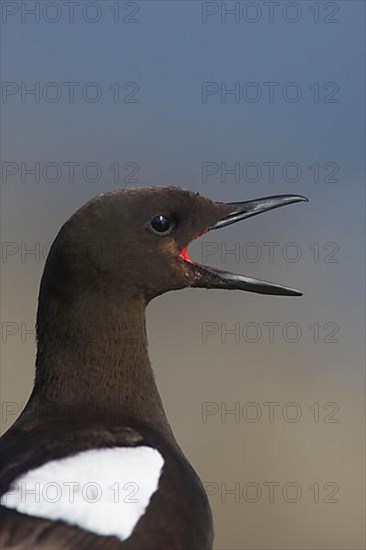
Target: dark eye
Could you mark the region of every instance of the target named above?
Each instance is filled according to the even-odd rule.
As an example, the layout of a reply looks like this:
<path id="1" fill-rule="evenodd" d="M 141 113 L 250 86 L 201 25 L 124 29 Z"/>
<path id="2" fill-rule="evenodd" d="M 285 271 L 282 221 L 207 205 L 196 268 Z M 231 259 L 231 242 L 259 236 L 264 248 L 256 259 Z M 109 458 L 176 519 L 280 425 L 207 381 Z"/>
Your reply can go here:
<path id="1" fill-rule="evenodd" d="M 157 233 L 161 235 L 165 235 L 169 233 L 173 227 L 173 223 L 171 219 L 165 215 L 159 214 L 152 219 L 150 223 L 151 227 L 155 233 Z"/>

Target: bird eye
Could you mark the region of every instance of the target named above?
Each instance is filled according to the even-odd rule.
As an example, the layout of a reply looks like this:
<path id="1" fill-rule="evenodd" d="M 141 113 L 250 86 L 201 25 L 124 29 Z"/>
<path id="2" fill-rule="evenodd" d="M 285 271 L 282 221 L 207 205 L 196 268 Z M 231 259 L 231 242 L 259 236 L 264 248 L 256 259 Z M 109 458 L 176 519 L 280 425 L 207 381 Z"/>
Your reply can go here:
<path id="1" fill-rule="evenodd" d="M 151 227 L 155 233 L 159 234 L 160 235 L 167 235 L 171 230 L 173 226 L 173 223 L 171 219 L 165 215 L 159 214 L 152 219 L 150 223 Z"/>

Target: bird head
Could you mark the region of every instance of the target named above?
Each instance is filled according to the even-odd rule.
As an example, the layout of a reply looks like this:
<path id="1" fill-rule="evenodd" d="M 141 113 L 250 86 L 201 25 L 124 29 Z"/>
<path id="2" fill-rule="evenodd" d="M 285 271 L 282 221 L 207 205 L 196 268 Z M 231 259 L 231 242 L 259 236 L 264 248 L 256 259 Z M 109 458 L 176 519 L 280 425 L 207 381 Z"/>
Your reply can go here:
<path id="1" fill-rule="evenodd" d="M 280 285 L 258 280 L 199 264 L 189 257 L 187 249 L 192 241 L 202 235 L 275 208 L 308 199 L 295 195 L 281 195 L 243 202 L 229 203 L 215 202 L 190 191 L 174 187 L 150 187 L 124 190 L 103 194 L 91 200 L 78 210 L 63 226 L 52 247 L 46 264 L 45 273 L 53 282 L 54 291 L 60 292 L 71 284 L 86 291 L 121 292 L 142 298 L 147 302 L 156 296 L 168 291 L 190 287 L 236 289 L 266 294 L 289 295 L 302 295 L 297 291 Z"/>

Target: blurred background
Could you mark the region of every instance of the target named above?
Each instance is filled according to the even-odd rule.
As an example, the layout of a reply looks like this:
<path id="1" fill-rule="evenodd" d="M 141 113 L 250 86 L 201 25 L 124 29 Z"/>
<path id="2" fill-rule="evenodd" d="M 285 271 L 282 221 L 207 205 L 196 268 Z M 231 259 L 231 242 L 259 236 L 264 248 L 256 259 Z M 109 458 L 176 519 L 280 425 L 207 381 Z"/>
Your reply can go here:
<path id="1" fill-rule="evenodd" d="M 301 193 L 311 201 L 254 218 L 198 240 L 190 248 L 190 255 L 198 261 L 301 289 L 305 296 L 295 299 L 233 292 L 190 290 L 167 294 L 148 306 L 150 354 L 165 407 L 178 441 L 205 484 L 213 508 L 217 550 L 356 550 L 365 548 L 364 471 L 364 286 L 364 3 L 359 1 L 313 2 L 85 1 L 73 2 L 2 2 L 2 192 L 2 306 L 1 431 L 5 431 L 16 419 L 30 394 L 34 375 L 35 338 L 34 329 L 38 287 L 48 248 L 61 225 L 78 207 L 93 196 L 112 189 L 149 185 L 176 185 L 191 189 L 215 200 L 236 201 L 274 194 Z"/>

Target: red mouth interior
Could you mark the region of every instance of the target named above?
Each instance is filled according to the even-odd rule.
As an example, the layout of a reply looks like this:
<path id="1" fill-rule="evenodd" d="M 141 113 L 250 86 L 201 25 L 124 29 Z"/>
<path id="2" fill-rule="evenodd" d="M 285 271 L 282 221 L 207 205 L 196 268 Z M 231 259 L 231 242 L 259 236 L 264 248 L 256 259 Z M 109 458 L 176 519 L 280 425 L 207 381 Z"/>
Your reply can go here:
<path id="1" fill-rule="evenodd" d="M 192 263 L 192 259 L 189 256 L 187 250 L 188 250 L 188 246 L 185 246 L 180 253 L 179 256 L 184 259 L 184 260 L 189 262 Z"/>
<path id="2" fill-rule="evenodd" d="M 194 262 L 190 257 L 188 253 L 188 246 L 190 245 L 186 245 L 182 250 L 179 255 L 182 259 L 191 263 L 195 263 Z M 208 231 L 203 231 L 194 236 L 194 237 L 191 242 L 201 236 L 207 232 Z"/>

